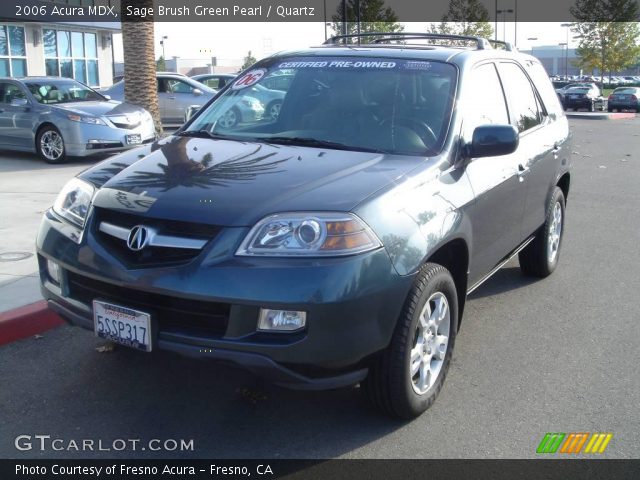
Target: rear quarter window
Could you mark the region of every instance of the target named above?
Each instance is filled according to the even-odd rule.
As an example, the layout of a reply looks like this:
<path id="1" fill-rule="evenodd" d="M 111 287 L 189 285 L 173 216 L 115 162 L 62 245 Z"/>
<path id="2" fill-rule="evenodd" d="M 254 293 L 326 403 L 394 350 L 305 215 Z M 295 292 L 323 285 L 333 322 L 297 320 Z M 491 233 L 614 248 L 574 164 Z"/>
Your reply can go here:
<path id="1" fill-rule="evenodd" d="M 533 83 L 541 98 L 545 108 L 551 120 L 554 120 L 563 114 L 563 110 L 560 104 L 558 97 L 545 69 L 540 63 L 532 61 L 525 62 L 527 71 Z"/>

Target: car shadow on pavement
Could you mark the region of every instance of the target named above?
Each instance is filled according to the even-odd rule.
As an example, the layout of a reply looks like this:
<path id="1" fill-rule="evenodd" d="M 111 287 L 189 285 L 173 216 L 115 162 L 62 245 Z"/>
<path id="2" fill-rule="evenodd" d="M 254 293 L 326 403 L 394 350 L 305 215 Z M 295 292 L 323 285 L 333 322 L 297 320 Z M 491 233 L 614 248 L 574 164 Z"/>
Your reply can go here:
<path id="1" fill-rule="evenodd" d="M 64 326 L 47 333 L 38 340 L 29 339 L 5 346 L 0 373 L 12 386 L 10 391 L 0 392 L 0 403 L 5 404 L 7 439 L 28 431 L 46 432 L 54 437 L 70 439 L 94 438 L 109 443 L 116 439 L 181 439 L 194 441 L 194 451 L 130 451 L 90 452 L 63 451 L 45 453 L 50 458 L 330 458 L 343 455 L 364 445 L 374 442 L 407 424 L 381 415 L 367 404 L 356 387 L 317 392 L 291 391 L 267 384 L 245 371 L 210 361 L 188 358 L 162 351 L 147 354 L 120 347 L 102 354 L 96 350 L 104 341 L 79 328 Z M 17 452 L 0 447 L 0 457 L 15 456 L 30 458 L 35 452 Z"/>
<path id="2" fill-rule="evenodd" d="M 534 277 L 526 276 L 522 273 L 519 266 L 516 261 L 516 266 L 508 267 L 506 266 L 499 270 L 490 278 L 467 297 L 470 300 L 493 296 L 499 294 L 528 286 L 540 280 Z"/>

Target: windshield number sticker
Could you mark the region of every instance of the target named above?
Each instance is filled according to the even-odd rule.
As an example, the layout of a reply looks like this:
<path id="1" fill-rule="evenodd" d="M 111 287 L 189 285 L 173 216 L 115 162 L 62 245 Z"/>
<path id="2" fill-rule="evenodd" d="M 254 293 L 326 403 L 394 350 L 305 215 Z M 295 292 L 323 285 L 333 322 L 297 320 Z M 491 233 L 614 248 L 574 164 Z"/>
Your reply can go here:
<path id="1" fill-rule="evenodd" d="M 256 83 L 265 75 L 266 71 L 265 69 L 257 69 L 248 72 L 241 78 L 233 84 L 232 90 L 237 90 L 245 88 L 250 86 Z"/>

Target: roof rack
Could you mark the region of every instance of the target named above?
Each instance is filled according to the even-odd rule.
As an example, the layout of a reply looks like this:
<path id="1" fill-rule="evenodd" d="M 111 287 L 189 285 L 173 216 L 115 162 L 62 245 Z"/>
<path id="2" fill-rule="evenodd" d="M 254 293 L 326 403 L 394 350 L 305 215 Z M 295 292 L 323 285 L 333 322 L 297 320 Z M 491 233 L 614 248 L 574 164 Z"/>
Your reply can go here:
<path id="1" fill-rule="evenodd" d="M 490 41 L 481 37 L 447 34 L 440 34 L 421 32 L 422 33 L 399 32 L 369 32 L 364 33 L 333 36 L 323 43 L 323 45 L 339 45 L 342 40 L 346 44 L 347 39 L 357 39 L 359 44 L 362 38 L 378 37 L 373 40 L 373 44 L 377 44 L 397 40 L 437 39 L 452 40 L 461 40 L 471 42 L 475 42 L 477 50 L 492 49 Z"/>
<path id="2" fill-rule="evenodd" d="M 503 41 L 495 40 L 488 40 L 491 45 L 495 47 L 496 46 L 501 46 L 504 50 L 509 51 L 513 51 L 516 49 L 515 48 L 511 43 Z"/>

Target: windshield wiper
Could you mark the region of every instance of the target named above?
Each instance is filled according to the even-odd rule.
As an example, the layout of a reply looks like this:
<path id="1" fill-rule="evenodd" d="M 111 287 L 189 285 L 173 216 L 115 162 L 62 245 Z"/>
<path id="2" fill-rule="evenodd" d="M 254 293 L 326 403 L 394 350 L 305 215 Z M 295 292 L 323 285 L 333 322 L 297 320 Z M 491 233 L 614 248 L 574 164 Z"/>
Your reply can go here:
<path id="1" fill-rule="evenodd" d="M 176 135 L 180 136 L 202 138 L 223 139 L 236 139 L 233 137 L 225 135 L 217 134 L 205 129 L 201 129 L 199 130 L 187 130 L 179 132 Z"/>
<path id="2" fill-rule="evenodd" d="M 333 149 L 342 150 L 378 153 L 389 153 L 387 151 L 372 148 L 348 145 L 337 142 L 328 141 L 305 137 L 295 137 L 277 136 L 275 137 L 268 137 L 257 139 L 257 140 L 276 144 L 291 145 Z"/>

